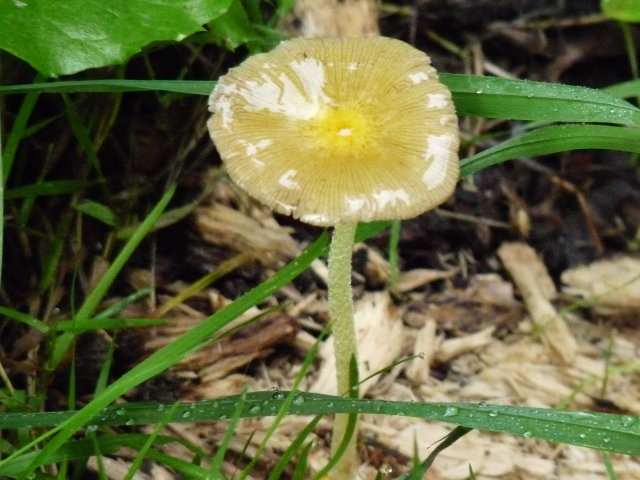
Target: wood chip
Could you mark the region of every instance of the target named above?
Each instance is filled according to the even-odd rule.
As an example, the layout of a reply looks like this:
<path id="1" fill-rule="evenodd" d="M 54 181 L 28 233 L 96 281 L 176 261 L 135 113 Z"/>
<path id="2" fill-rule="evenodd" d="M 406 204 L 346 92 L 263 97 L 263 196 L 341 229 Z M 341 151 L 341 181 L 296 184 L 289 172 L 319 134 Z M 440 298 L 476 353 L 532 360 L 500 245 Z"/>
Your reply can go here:
<path id="1" fill-rule="evenodd" d="M 398 276 L 398 283 L 397 287 L 399 292 L 407 292 L 421 287 L 427 284 L 454 276 L 459 271 L 458 269 L 446 270 L 439 270 L 433 269 L 419 268 L 401 272 Z"/>
<path id="2" fill-rule="evenodd" d="M 273 256 L 287 259 L 296 256 L 300 251 L 298 244 L 291 237 L 287 229 L 266 226 L 254 219 L 243 214 L 243 213 L 218 203 L 200 207 L 195 211 L 195 222 L 205 240 L 215 245 L 228 248 L 233 251 L 241 253 L 250 252 L 262 252 L 260 260 L 267 263 L 271 262 Z"/>
<path id="3" fill-rule="evenodd" d="M 417 333 L 413 351 L 413 354 L 418 356 L 415 359 L 411 360 L 406 369 L 406 376 L 410 379 L 413 384 L 421 384 L 426 382 L 430 375 L 430 365 L 434 358 L 440 342 L 439 338 L 436 334 L 436 323 L 433 319 L 429 318 L 424 325 Z"/>
<path id="4" fill-rule="evenodd" d="M 563 290 L 569 294 L 586 300 L 597 314 L 609 316 L 626 316 L 640 313 L 640 259 L 625 256 L 607 260 L 598 261 L 588 265 L 569 269 L 562 274 L 561 279 L 566 286 Z"/>
<path id="5" fill-rule="evenodd" d="M 375 1 L 369 0 L 298 0 L 295 4 L 293 13 L 287 20 L 288 28 L 294 35 L 308 37 L 353 37 L 379 35 L 377 10 Z"/>
<path id="6" fill-rule="evenodd" d="M 568 364 L 574 360 L 577 349 L 577 342 L 569 330 L 564 320 L 550 302 L 556 295 L 556 290 L 544 264 L 532 248 L 523 243 L 505 243 L 498 250 L 498 255 L 513 279 L 521 294 L 528 311 L 535 324 L 542 328 L 541 337 L 551 356 L 557 363 Z"/>

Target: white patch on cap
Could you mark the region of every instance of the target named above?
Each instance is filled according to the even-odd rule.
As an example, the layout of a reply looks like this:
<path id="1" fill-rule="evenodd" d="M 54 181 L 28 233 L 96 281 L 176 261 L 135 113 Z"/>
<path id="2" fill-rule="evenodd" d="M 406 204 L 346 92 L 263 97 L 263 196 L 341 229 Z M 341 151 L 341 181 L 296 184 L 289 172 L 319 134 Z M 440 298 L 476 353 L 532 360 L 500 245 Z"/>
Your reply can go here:
<path id="1" fill-rule="evenodd" d="M 318 214 L 305 214 L 300 217 L 300 220 L 305 223 L 316 225 L 324 225 L 328 223 L 329 219 L 326 215 Z"/>
<path id="2" fill-rule="evenodd" d="M 410 198 L 406 190 L 402 189 L 396 190 L 383 190 L 376 192 L 372 194 L 376 202 L 378 210 L 383 210 L 390 206 L 394 207 L 400 201 L 406 204 L 410 204 Z"/>
<path id="3" fill-rule="evenodd" d="M 256 168 L 260 168 L 260 169 L 264 168 L 266 164 L 262 161 L 255 157 L 251 157 L 251 161 Z"/>
<path id="4" fill-rule="evenodd" d="M 444 181 L 446 177 L 448 164 L 451 154 L 451 145 L 454 139 L 452 135 L 447 134 L 430 136 L 427 140 L 427 150 L 424 159 L 430 162 L 429 166 L 425 171 L 422 177 L 423 183 L 430 189 L 434 189 L 440 186 Z"/>
<path id="5" fill-rule="evenodd" d="M 359 211 L 363 209 L 368 203 L 366 196 L 353 197 L 345 196 L 345 201 L 347 209 L 349 214 L 354 213 Z"/>
<path id="6" fill-rule="evenodd" d="M 426 72 L 420 71 L 421 72 L 413 73 L 408 75 L 412 83 L 416 85 L 423 82 L 423 81 L 427 81 L 429 78 Z"/>
<path id="7" fill-rule="evenodd" d="M 288 189 L 294 190 L 299 190 L 301 185 L 292 178 L 299 172 L 295 169 L 291 169 L 286 171 L 283 175 L 280 176 L 278 183 L 282 186 Z"/>
<path id="8" fill-rule="evenodd" d="M 274 142 L 270 139 L 262 139 L 254 143 L 242 140 L 240 140 L 240 144 L 245 147 L 247 156 L 252 156 L 256 154 L 260 150 L 265 148 L 269 146 Z"/>
<path id="9" fill-rule="evenodd" d="M 292 205 L 286 204 L 280 201 L 276 201 L 278 211 L 286 215 L 291 215 L 296 209 L 296 207 Z"/>
<path id="10" fill-rule="evenodd" d="M 429 94 L 428 99 L 427 108 L 433 108 L 438 109 L 445 108 L 448 104 L 446 96 L 443 94 Z"/>
<path id="11" fill-rule="evenodd" d="M 347 67 L 348 70 L 350 71 L 354 71 L 358 69 L 359 67 L 358 63 L 349 63 Z"/>
<path id="12" fill-rule="evenodd" d="M 230 129 L 230 125 L 233 119 L 233 113 L 231 99 L 227 96 L 220 95 L 222 96 L 218 96 L 213 105 L 214 110 L 217 115 L 221 115 L 222 121 L 222 126 L 226 129 Z"/>
<path id="13" fill-rule="evenodd" d="M 301 61 L 294 61 L 288 64 L 302 86 L 302 89 L 294 82 L 289 74 L 281 73 L 276 76 L 263 72 L 259 81 L 251 80 L 245 81 L 242 87 L 238 88 L 237 92 L 247 103 L 245 108 L 251 111 L 266 109 L 275 113 L 279 113 L 294 119 L 306 120 L 316 115 L 321 103 L 331 103 L 330 99 L 324 94 L 323 89 L 326 82 L 323 64 L 314 58 L 308 58 Z"/>
<path id="14" fill-rule="evenodd" d="M 352 129 L 350 128 L 343 128 L 339 130 L 338 135 L 343 136 L 350 136 L 352 133 Z"/>

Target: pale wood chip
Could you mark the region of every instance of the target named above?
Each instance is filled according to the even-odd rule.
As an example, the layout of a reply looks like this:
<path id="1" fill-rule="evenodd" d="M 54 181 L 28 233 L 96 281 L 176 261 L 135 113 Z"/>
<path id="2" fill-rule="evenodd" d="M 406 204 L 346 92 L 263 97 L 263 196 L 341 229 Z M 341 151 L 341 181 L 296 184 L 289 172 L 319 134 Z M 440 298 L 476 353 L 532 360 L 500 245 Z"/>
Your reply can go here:
<path id="1" fill-rule="evenodd" d="M 406 271 L 400 272 L 398 276 L 398 283 L 397 288 L 399 292 L 407 292 L 421 287 L 427 284 L 440 280 L 450 278 L 456 274 L 460 269 L 443 270 L 420 268 Z"/>
<path id="2" fill-rule="evenodd" d="M 360 378 L 364 379 L 373 373 L 393 363 L 401 352 L 403 341 L 403 331 L 400 310 L 394 306 L 389 294 L 385 292 L 373 292 L 365 294 L 360 300 L 355 302 L 354 318 L 358 348 L 358 359 Z M 321 347 L 323 361 L 317 378 L 310 391 L 336 395 L 335 363 L 332 336 Z M 368 389 L 372 387 L 377 381 L 377 377 L 373 377 L 360 385 L 361 395 L 365 395 Z"/>
<path id="3" fill-rule="evenodd" d="M 213 399 L 225 396 L 241 394 L 244 389 L 253 385 L 255 382 L 255 378 L 242 374 L 234 373 L 223 378 L 199 384 L 192 389 L 191 399 Z"/>
<path id="4" fill-rule="evenodd" d="M 585 299 L 597 314 L 611 316 L 625 316 L 640 313 L 640 259 L 627 256 L 607 260 L 597 261 L 588 265 L 578 267 L 567 270 L 561 275 L 561 280 L 567 286 L 563 289 L 568 294 Z"/>
<path id="5" fill-rule="evenodd" d="M 549 349 L 549 353 L 555 361 L 564 364 L 570 363 L 574 360 L 577 349 L 577 343 L 562 317 L 558 313 L 550 302 L 556 295 L 555 287 L 543 263 L 532 248 L 523 243 L 505 243 L 498 250 L 498 254 L 504 265 L 510 274 L 523 297 L 524 301 L 529 313 L 536 324 L 542 328 L 541 338 L 543 342 Z"/>
<path id="6" fill-rule="evenodd" d="M 109 457 L 103 456 L 100 460 L 104 468 L 104 471 L 109 479 L 116 480 L 120 480 L 125 477 L 128 471 L 131 467 L 131 462 L 120 459 L 113 459 Z M 92 471 L 97 472 L 101 471 L 97 457 L 93 456 L 87 460 L 87 468 Z M 137 471 L 131 478 L 134 480 L 153 480 L 153 477 L 147 474 Z M 163 478 L 173 478 L 172 476 Z"/>
<path id="7" fill-rule="evenodd" d="M 292 14 L 286 21 L 288 29 L 295 35 L 306 37 L 354 37 L 379 35 L 377 7 L 375 2 L 371 0 L 297 0 Z"/>
<path id="8" fill-rule="evenodd" d="M 442 340 L 436 334 L 437 325 L 433 319 L 429 318 L 424 325 L 417 333 L 413 349 L 413 354 L 419 357 L 412 359 L 406 369 L 406 375 L 413 384 L 422 384 L 430 377 L 430 366 Z"/>
<path id="9" fill-rule="evenodd" d="M 371 284 L 383 286 L 388 283 L 390 276 L 390 265 L 386 258 L 381 255 L 377 250 L 363 243 L 358 243 L 354 248 L 354 255 L 363 250 L 366 252 L 367 260 L 364 265 L 364 275 Z"/>
<path id="10" fill-rule="evenodd" d="M 442 362 L 446 362 L 462 354 L 482 349 L 491 343 L 493 333 L 496 327 L 490 326 L 476 333 L 457 338 L 445 339 L 440 345 L 436 353 L 436 359 Z"/>

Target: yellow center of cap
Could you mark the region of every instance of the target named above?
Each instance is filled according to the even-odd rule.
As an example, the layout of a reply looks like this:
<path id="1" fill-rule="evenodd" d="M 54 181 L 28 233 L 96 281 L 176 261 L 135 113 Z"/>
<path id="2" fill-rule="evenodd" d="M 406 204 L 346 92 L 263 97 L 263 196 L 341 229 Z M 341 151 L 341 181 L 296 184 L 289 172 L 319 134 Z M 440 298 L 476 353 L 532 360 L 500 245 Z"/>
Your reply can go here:
<path id="1" fill-rule="evenodd" d="M 374 126 L 368 117 L 354 108 L 334 107 L 326 107 L 315 119 L 312 123 L 312 135 L 318 143 L 318 147 L 337 155 L 351 154 L 356 153 L 355 150 L 362 148 L 370 141 L 370 136 Z"/>

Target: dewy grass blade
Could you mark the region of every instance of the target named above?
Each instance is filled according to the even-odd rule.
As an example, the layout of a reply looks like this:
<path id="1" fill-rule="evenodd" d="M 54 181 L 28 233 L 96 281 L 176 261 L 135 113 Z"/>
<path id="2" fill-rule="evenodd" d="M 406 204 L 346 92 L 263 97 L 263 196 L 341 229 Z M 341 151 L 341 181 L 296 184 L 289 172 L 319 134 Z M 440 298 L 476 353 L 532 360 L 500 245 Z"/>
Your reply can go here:
<path id="1" fill-rule="evenodd" d="M 464 116 L 558 122 L 608 123 L 640 126 L 640 109 L 631 104 L 604 91 L 576 86 L 519 80 L 510 80 L 492 77 L 454 74 L 441 74 L 440 80 L 451 89 L 458 114 Z"/>
<path id="2" fill-rule="evenodd" d="M 461 163 L 461 176 L 467 176 L 491 165 L 518 158 L 550 154 L 564 151 L 584 149 L 607 149 L 640 153 L 640 129 L 601 125 L 556 125 L 537 129 L 512 139 L 502 142 L 494 147 L 485 150 L 465 159 Z"/>
<path id="3" fill-rule="evenodd" d="M 165 91 L 188 94 L 203 95 L 209 95 L 215 86 L 215 82 L 207 81 L 175 80 L 137 80 L 115 79 L 106 79 L 102 80 L 84 80 L 52 82 L 5 86 L 0 86 L 0 94 L 19 94 L 32 92 L 43 93 L 76 93 L 80 92 L 97 93 L 132 92 L 137 91 Z"/>
<path id="4" fill-rule="evenodd" d="M 440 80 L 452 91 L 458 114 L 462 116 L 477 116 L 497 118 L 538 121 L 609 123 L 640 126 L 640 109 L 606 91 L 577 86 L 459 74 L 440 74 Z M 208 96 L 216 83 L 209 81 L 190 81 L 105 79 L 104 80 L 68 81 L 6 86 L 0 86 L 0 94 L 12 94 L 32 92 L 45 93 L 76 92 L 116 92 L 156 90 Z"/>
<path id="5" fill-rule="evenodd" d="M 337 413 L 380 414 L 415 417 L 455 424 L 463 427 L 493 431 L 531 438 L 536 438 L 640 457 L 640 417 L 601 413 L 499 405 L 459 403 L 425 403 L 359 399 L 308 393 L 295 393 L 294 400 L 288 407 L 288 413 L 295 415 L 321 415 Z M 216 421 L 221 418 L 230 418 L 234 413 L 239 401 L 239 396 L 219 398 L 213 401 L 179 404 L 170 420 L 165 418 L 168 406 L 148 403 L 132 403 L 108 407 L 96 415 L 84 418 L 84 422 L 92 425 L 149 424 L 165 421 L 180 422 Z M 79 412 L 56 412 L 52 413 L 0 413 L 0 428 L 40 427 L 64 424 L 77 417 Z M 242 417 L 273 416 L 278 412 L 289 392 L 269 392 L 248 393 L 244 401 Z M 22 461 L 18 458 L 0 462 L 0 476 L 5 474 L 12 462 Z M 43 465 L 41 460 L 31 466 Z"/>

